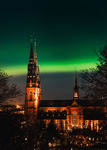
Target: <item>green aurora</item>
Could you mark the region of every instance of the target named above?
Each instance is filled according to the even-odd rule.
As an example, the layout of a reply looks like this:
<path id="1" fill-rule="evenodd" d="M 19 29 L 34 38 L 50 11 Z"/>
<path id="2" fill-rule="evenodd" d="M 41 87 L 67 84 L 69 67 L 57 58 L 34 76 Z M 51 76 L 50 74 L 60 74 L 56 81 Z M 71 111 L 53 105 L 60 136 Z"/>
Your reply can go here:
<path id="1" fill-rule="evenodd" d="M 43 64 L 39 65 L 40 69 L 40 73 L 54 73 L 73 72 L 75 71 L 75 63 L 70 62 L 68 63 L 63 63 L 65 64 L 62 63 L 60 64 L 56 62 L 55 63 L 54 65 L 54 61 L 53 64 L 41 65 Z M 10 75 L 20 75 L 27 74 L 27 69 L 26 65 L 21 65 L 17 66 L 18 65 L 14 66 L 10 66 L 2 68 L 2 70 L 6 70 L 4 71 L 6 72 Z M 77 65 L 76 71 L 79 72 L 85 69 L 88 69 L 96 66 L 96 64 L 94 63 L 85 63 L 85 64 L 82 62 L 83 63 L 77 62 L 76 66 Z"/>
<path id="2" fill-rule="evenodd" d="M 1 3 L 0 8 L 0 15 L 1 19 L 0 30 L 0 68 L 6 72 L 11 75 L 22 75 L 27 73 L 27 65 L 29 60 L 30 48 L 30 38 L 32 34 L 37 40 L 37 49 L 38 63 L 40 67 L 40 73 L 46 73 L 69 72 L 74 72 L 75 68 L 75 63 L 78 72 L 84 69 L 88 69 L 96 66 L 97 61 L 97 57 L 95 51 L 98 53 L 99 49 L 104 46 L 107 42 L 107 11 L 106 6 L 107 2 L 102 0 L 101 4 L 98 0 L 91 1 L 93 0 L 88 1 L 84 0 L 80 2 L 79 0 L 71 0 L 63 1 L 65 0 L 60 1 L 54 0 L 51 1 L 47 0 L 45 1 L 41 0 L 40 2 L 32 0 L 15 1 L 11 0 L 11 1 L 0 2 Z"/>

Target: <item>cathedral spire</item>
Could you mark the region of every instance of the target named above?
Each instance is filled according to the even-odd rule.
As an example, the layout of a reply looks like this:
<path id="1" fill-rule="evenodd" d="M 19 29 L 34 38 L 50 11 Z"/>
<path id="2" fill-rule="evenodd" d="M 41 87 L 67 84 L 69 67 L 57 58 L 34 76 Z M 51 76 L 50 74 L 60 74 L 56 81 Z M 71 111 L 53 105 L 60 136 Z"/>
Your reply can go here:
<path id="1" fill-rule="evenodd" d="M 75 66 L 75 71 L 74 84 L 74 88 L 77 88 L 78 87 L 77 83 L 77 79 L 76 70 L 76 64 Z"/>
<path id="2" fill-rule="evenodd" d="M 38 67 L 37 57 L 36 48 L 36 40 L 35 38 L 34 47 L 34 61 Z"/>
<path id="3" fill-rule="evenodd" d="M 35 51 L 33 55 L 33 46 L 32 46 L 33 41 L 31 38 L 31 44 L 30 57 L 28 67 L 27 79 L 26 90 L 25 105 L 25 112 L 26 116 L 30 116 L 29 117 L 32 121 L 32 117 L 33 118 L 37 119 L 37 117 L 39 106 L 39 102 L 41 99 L 41 86 L 39 78 L 39 66 L 37 64 L 36 46 L 36 41 L 35 44 Z"/>
<path id="4" fill-rule="evenodd" d="M 32 62 L 34 58 L 33 52 L 33 48 L 32 45 L 33 39 L 31 37 L 31 48 L 30 53 L 30 57 L 29 61 Z"/>
<path id="5" fill-rule="evenodd" d="M 76 68 L 76 64 L 75 66 L 75 70 L 74 83 L 74 89 L 73 98 L 75 99 L 79 99 L 79 93 L 77 81 Z"/>

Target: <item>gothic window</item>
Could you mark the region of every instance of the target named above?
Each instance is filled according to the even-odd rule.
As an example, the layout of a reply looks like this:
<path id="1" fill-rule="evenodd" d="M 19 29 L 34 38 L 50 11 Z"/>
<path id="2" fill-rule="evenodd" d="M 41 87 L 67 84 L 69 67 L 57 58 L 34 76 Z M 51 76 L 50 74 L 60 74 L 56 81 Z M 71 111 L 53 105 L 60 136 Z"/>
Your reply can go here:
<path id="1" fill-rule="evenodd" d="M 32 91 L 30 91 L 30 100 L 32 100 Z"/>
<path id="2" fill-rule="evenodd" d="M 73 124 L 76 125 L 77 123 L 77 113 L 75 111 L 73 114 Z"/>

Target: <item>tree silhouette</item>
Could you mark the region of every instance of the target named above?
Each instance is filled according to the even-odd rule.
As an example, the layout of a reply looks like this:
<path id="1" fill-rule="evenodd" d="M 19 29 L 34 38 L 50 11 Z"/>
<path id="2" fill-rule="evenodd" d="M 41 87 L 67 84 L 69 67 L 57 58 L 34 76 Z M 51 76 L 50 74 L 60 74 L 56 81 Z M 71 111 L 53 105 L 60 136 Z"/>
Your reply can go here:
<path id="1" fill-rule="evenodd" d="M 17 96 L 21 96 L 22 95 L 22 91 L 18 88 L 16 84 L 11 84 L 10 85 L 9 80 L 11 76 L 7 75 L 6 73 L 1 70 L 0 71 L 0 104 L 1 104 L 7 100 L 8 99 L 12 98 L 16 98 Z"/>
<path id="2" fill-rule="evenodd" d="M 81 76 L 82 80 L 82 83 L 81 88 L 85 93 L 85 98 L 92 99 L 102 99 L 107 98 L 107 46 L 106 46 L 101 50 L 100 51 L 99 55 L 97 55 L 98 57 L 98 62 L 96 68 L 92 68 L 88 70 L 83 70 L 80 76 Z"/>

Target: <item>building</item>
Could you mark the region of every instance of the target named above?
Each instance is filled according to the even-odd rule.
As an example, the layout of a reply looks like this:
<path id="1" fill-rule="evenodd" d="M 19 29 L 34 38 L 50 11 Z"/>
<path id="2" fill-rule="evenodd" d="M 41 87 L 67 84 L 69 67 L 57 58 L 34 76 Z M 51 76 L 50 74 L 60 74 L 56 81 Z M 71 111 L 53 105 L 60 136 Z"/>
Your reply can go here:
<path id="1" fill-rule="evenodd" d="M 79 97 L 79 87 L 78 89 L 76 70 L 75 71 L 75 76 L 73 94 L 73 99 L 71 100 L 41 100 L 41 86 L 39 74 L 39 68 L 37 59 L 36 48 L 36 42 L 35 40 L 34 49 L 34 53 L 33 50 L 32 39 L 31 42 L 31 46 L 29 62 L 28 67 L 27 82 L 26 87 L 25 106 L 25 113 L 31 120 L 40 119 L 44 120 L 46 122 L 46 126 L 48 126 L 49 123 L 52 119 L 58 128 L 64 127 L 62 128 L 65 130 L 72 130 L 73 127 L 77 128 L 81 128 L 81 129 L 85 128 L 89 128 L 92 130 L 96 129 L 95 130 L 99 131 L 101 122 L 105 120 L 106 120 L 105 112 L 106 110 L 101 99 L 101 101 L 96 100 L 98 101 L 80 100 Z M 104 111 L 102 111 L 102 106 L 103 108 Z"/>
<path id="2" fill-rule="evenodd" d="M 32 39 L 31 41 L 31 48 L 29 62 L 28 67 L 27 82 L 26 89 L 25 104 L 25 114 L 30 115 L 36 116 L 34 117 L 37 118 L 38 111 L 39 107 L 39 103 L 41 99 L 41 87 L 39 75 L 39 68 L 37 60 L 36 47 L 36 40 L 35 43 L 34 54 L 33 52 Z"/>

